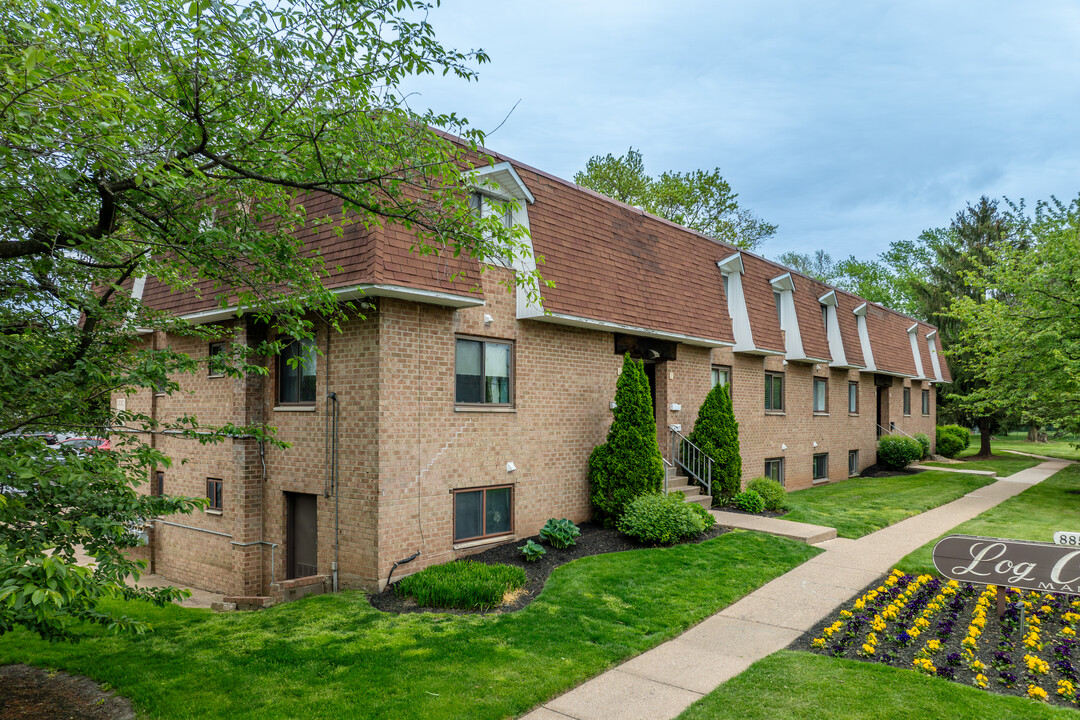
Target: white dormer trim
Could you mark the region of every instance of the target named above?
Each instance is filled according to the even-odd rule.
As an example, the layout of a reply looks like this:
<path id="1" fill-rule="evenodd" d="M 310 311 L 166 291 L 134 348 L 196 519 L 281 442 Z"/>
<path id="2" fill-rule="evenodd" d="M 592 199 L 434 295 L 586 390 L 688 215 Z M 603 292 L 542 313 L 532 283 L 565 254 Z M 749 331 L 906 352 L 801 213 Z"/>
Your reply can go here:
<path id="1" fill-rule="evenodd" d="M 794 281 L 792 276 L 789 272 L 773 278 L 769 281 L 773 291 L 780 294 L 780 328 L 783 332 L 785 344 L 785 357 L 788 361 L 817 362 L 828 362 L 822 359 L 815 359 L 807 358 L 803 347 L 794 300 Z"/>
<path id="2" fill-rule="evenodd" d="M 505 201 L 511 199 L 530 204 L 535 203 L 535 198 L 511 164 L 507 161 L 469 171 L 467 183 L 471 187 Z"/>
<path id="3" fill-rule="evenodd" d="M 918 344 L 918 324 L 915 323 L 907 329 L 913 356 L 915 367 L 917 372 L 916 379 L 922 380 L 926 378 L 922 362 L 921 353 Z"/>
<path id="4" fill-rule="evenodd" d="M 716 263 L 726 281 L 726 300 L 728 313 L 732 321 L 732 330 L 735 343 L 733 347 L 735 352 L 752 352 L 756 350 L 753 339 L 752 330 L 741 280 L 744 270 L 741 253 L 736 253 Z"/>
<path id="5" fill-rule="evenodd" d="M 874 359 L 868 331 L 866 317 L 868 304 L 864 302 L 854 309 L 853 312 L 857 319 L 857 324 L 860 343 L 864 358 L 865 368 L 867 371 L 876 372 L 877 368 Z"/>
<path id="6" fill-rule="evenodd" d="M 927 334 L 928 350 L 934 374 L 934 382 L 942 383 L 944 381 L 941 369 L 940 362 L 936 346 L 937 334 L 937 330 L 933 330 Z"/>
<path id="7" fill-rule="evenodd" d="M 830 367 L 841 369 L 851 369 L 861 367 L 850 364 L 847 358 L 838 320 L 838 301 L 835 291 L 831 291 L 818 298 L 819 303 L 826 307 L 827 320 L 828 324 L 827 331 L 827 336 L 830 352 L 833 359 L 830 363 Z"/>

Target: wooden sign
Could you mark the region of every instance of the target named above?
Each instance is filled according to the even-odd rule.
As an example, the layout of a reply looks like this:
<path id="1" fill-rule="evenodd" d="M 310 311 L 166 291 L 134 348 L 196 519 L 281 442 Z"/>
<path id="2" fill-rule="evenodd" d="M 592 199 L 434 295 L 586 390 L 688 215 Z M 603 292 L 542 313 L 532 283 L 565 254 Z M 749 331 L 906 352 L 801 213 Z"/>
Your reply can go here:
<path id="1" fill-rule="evenodd" d="M 1080 548 L 1045 543 L 975 536 L 951 535 L 938 542 L 933 549 L 934 567 L 945 577 L 959 581 L 1046 592 L 1080 595 Z"/>

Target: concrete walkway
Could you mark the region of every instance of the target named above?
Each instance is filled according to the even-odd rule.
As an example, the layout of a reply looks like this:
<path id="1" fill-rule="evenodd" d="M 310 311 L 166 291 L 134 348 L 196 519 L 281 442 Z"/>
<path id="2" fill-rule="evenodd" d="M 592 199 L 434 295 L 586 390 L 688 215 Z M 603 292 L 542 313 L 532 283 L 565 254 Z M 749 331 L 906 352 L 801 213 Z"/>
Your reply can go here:
<path id="1" fill-rule="evenodd" d="M 1069 465 L 1072 461 L 1050 460 L 979 489 L 955 501 L 910 518 L 856 540 L 839 538 L 817 544 L 826 551 L 765 585 L 681 635 L 598 676 L 526 715 L 524 720 L 669 720 L 754 662 L 786 647 L 820 620 L 854 597 L 859 590 L 894 567 L 905 555 Z"/>
<path id="2" fill-rule="evenodd" d="M 912 469 L 931 471 L 938 470 L 943 470 L 956 473 L 993 477 L 997 477 L 996 471 L 990 470 L 978 470 L 964 469 L 953 467 L 962 463 L 944 463 L 941 465 L 935 465 L 919 464 L 908 466 Z"/>
<path id="3" fill-rule="evenodd" d="M 808 544 L 817 544 L 837 537 L 837 531 L 833 528 L 763 516 L 716 510 L 710 510 L 711 514 L 716 518 L 718 525 L 734 528 L 758 531 L 804 542 Z"/>

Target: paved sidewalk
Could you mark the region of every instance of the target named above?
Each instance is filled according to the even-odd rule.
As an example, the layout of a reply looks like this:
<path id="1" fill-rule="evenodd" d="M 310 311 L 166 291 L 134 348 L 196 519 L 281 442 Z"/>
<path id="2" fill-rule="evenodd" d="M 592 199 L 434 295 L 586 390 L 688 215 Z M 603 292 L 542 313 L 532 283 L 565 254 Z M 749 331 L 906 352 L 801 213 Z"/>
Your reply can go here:
<path id="1" fill-rule="evenodd" d="M 976 470 L 955 468 L 953 463 L 938 465 L 919 464 L 908 466 L 912 469 L 932 471 L 939 470 L 944 470 L 950 472 L 974 475 L 981 475 L 991 477 L 997 477 L 996 471 L 990 470 Z"/>
<path id="2" fill-rule="evenodd" d="M 891 570 L 896 562 L 915 549 L 1057 472 L 1072 461 L 1050 460 L 979 489 L 955 501 L 910 518 L 856 540 L 839 538 L 817 544 L 826 551 L 765 585 L 681 635 L 602 674 L 527 714 L 523 720 L 668 720 L 759 659 L 785 647 L 875 579 Z"/>

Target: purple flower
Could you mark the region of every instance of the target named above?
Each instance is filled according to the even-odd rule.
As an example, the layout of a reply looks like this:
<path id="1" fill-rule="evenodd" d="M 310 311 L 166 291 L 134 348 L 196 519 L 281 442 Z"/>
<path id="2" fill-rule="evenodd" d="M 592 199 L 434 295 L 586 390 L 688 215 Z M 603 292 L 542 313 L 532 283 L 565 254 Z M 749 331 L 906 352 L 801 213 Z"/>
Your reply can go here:
<path id="1" fill-rule="evenodd" d="M 955 653 L 955 652 L 947 655 L 947 656 L 945 661 L 946 665 L 957 667 L 961 664 L 961 657 L 960 653 Z"/>

